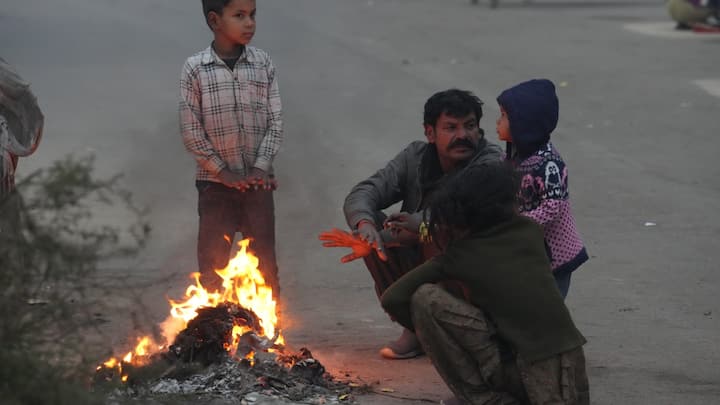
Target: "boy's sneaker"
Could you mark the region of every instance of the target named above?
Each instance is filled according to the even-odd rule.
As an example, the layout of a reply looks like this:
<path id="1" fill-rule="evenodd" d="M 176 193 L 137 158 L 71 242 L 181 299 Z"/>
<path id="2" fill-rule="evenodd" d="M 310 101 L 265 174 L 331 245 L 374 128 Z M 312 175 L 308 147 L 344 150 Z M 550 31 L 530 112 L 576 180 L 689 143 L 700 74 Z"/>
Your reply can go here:
<path id="1" fill-rule="evenodd" d="M 380 355 L 385 358 L 390 359 L 407 359 L 416 357 L 424 353 L 421 346 L 414 333 L 407 329 L 403 329 L 401 336 L 395 341 L 380 350 Z"/>

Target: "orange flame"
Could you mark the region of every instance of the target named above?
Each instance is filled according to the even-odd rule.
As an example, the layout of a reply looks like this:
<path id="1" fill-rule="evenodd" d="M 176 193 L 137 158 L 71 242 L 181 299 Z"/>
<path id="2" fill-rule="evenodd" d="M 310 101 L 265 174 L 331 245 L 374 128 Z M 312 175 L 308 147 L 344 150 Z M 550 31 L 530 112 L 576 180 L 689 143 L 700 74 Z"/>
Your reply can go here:
<path id="1" fill-rule="evenodd" d="M 223 279 L 221 292 L 216 291 L 210 292 L 203 287 L 199 280 L 200 274 L 195 272 L 191 275 L 195 280 L 195 285 L 190 285 L 186 290 L 185 294 L 186 300 L 181 302 L 170 300 L 171 310 L 171 315 L 162 326 L 166 337 L 176 336 L 178 332 L 186 327 L 187 323 L 197 315 L 197 310 L 204 307 L 215 307 L 222 303 L 234 303 L 251 310 L 258 316 L 265 336 L 270 337 L 274 336 L 278 320 L 276 313 L 277 304 L 273 297 L 272 287 L 265 285 L 264 278 L 258 268 L 259 259 L 247 250 L 250 240 L 245 238 L 237 244 L 240 248 L 235 257 L 231 259 L 225 268 L 215 271 Z M 228 350 L 236 349 L 239 337 L 249 329 L 236 326 L 233 330 L 233 345 Z M 282 344 L 282 336 L 277 341 Z"/>
<path id="2" fill-rule="evenodd" d="M 200 308 L 217 306 L 222 303 L 234 303 L 251 310 L 257 315 L 265 336 L 271 339 L 275 335 L 278 321 L 276 311 L 277 307 L 271 287 L 266 285 L 264 278 L 258 268 L 259 260 L 255 255 L 248 251 L 249 238 L 238 242 L 239 249 L 235 257 L 231 259 L 225 268 L 215 271 L 222 279 L 222 291 L 209 291 L 202 286 L 199 273 L 192 273 L 191 277 L 195 279 L 195 284 L 187 287 L 184 301 L 168 300 L 171 306 L 170 315 L 161 325 L 166 342 L 171 343 L 180 331 L 186 328 L 188 322 L 197 316 L 197 312 Z M 102 364 L 109 369 L 117 368 L 123 382 L 129 377 L 122 374 L 122 363 L 140 365 L 145 364 L 149 356 L 162 350 L 165 345 L 157 345 L 150 336 L 140 337 L 134 350 L 127 353 L 120 362 L 115 356 Z M 246 327 L 235 326 L 232 331 L 233 343 L 225 348 L 233 354 L 236 349 L 241 335 L 250 329 Z M 283 344 L 285 339 L 278 333 L 277 344 Z M 225 240 L 231 241 L 226 235 Z"/>

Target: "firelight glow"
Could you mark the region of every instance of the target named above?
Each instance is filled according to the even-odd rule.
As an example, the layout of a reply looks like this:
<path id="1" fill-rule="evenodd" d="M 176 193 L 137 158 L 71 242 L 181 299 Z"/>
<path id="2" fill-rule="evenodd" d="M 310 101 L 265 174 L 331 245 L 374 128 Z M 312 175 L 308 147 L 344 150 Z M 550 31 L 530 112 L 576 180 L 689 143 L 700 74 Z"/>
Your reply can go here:
<path id="1" fill-rule="evenodd" d="M 258 332 L 269 338 L 273 338 L 276 332 L 278 319 L 276 314 L 277 304 L 273 297 L 272 288 L 265 284 L 264 278 L 258 268 L 259 259 L 248 250 L 250 239 L 245 239 L 237 243 L 240 249 L 224 269 L 215 270 L 222 279 L 222 291 L 209 291 L 202 286 L 199 279 L 200 273 L 192 273 L 191 276 L 196 282 L 186 288 L 184 301 L 168 300 L 171 306 L 170 315 L 161 325 L 165 339 L 168 345 L 173 342 L 178 333 L 187 327 L 187 323 L 197 316 L 197 312 L 200 308 L 217 306 L 223 303 L 233 303 L 253 311 L 257 316 L 263 330 Z M 128 352 L 120 362 L 114 357 L 103 363 L 106 368 L 117 368 L 122 375 L 122 362 L 137 365 L 145 364 L 149 356 L 162 350 L 167 345 L 157 345 L 149 335 L 139 338 L 135 350 Z M 250 327 L 234 326 L 232 333 L 232 344 L 225 347 L 230 353 L 234 353 L 241 337 L 245 332 L 252 331 Z M 284 344 L 283 336 L 279 335 L 276 344 Z M 123 375 L 122 380 L 127 380 L 127 375 Z"/>
<path id="2" fill-rule="evenodd" d="M 258 316 L 265 336 L 273 338 L 277 323 L 276 302 L 273 298 L 272 288 L 266 285 L 263 277 L 258 268 L 259 259 L 247 250 L 249 245 L 249 239 L 244 239 L 238 243 L 240 249 L 235 257 L 231 259 L 226 267 L 215 272 L 223 279 L 222 292 L 209 292 L 202 285 L 199 280 L 200 273 L 193 273 L 192 276 L 195 280 L 195 285 L 190 285 L 186 290 L 185 294 L 186 300 L 179 302 L 170 300 L 171 310 L 171 318 L 182 321 L 181 328 L 175 331 L 164 330 L 165 336 L 176 336 L 178 332 L 186 327 L 187 323 L 197 315 L 197 310 L 204 307 L 215 307 L 222 303 L 234 303 L 251 310 Z M 236 349 L 239 337 L 251 329 L 237 326 L 233 329 L 233 346 L 229 349 Z M 178 324 L 165 322 L 164 326 Z M 281 336 L 276 343 L 282 343 Z"/>

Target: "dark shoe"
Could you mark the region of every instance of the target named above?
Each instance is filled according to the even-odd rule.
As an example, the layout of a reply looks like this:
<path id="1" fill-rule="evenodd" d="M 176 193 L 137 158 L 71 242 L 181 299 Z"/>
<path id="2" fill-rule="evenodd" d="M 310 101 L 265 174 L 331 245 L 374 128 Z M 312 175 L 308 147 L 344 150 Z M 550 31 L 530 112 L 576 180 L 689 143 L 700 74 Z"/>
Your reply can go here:
<path id="1" fill-rule="evenodd" d="M 414 333 L 404 328 L 401 336 L 395 341 L 380 350 L 381 356 L 388 359 L 407 359 L 416 357 L 424 353 Z"/>
<path id="2" fill-rule="evenodd" d="M 692 26 L 686 23 L 680 22 L 678 22 L 675 28 L 677 30 L 691 30 L 692 28 Z"/>

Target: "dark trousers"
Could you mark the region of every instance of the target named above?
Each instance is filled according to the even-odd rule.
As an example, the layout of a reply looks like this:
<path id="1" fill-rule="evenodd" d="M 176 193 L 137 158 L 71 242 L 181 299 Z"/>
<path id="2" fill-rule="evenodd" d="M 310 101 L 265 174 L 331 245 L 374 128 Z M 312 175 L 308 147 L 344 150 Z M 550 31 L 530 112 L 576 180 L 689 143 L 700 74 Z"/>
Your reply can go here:
<path id="1" fill-rule="evenodd" d="M 583 351 L 581 347 L 532 363 L 525 361 L 522 356 L 513 354 L 498 337 L 494 325 L 487 318 L 482 310 L 454 296 L 435 284 L 424 284 L 414 293 L 411 300 L 411 314 L 417 338 L 436 369 L 456 397 L 469 404 L 497 405 L 522 404 L 551 404 L 582 405 L 589 404 L 589 388 Z"/>
<path id="2" fill-rule="evenodd" d="M 236 232 L 241 232 L 243 237 L 252 239 L 249 248 L 259 259 L 258 267 L 265 280 L 265 284 L 271 287 L 275 297 L 279 297 L 279 283 L 275 247 L 275 225 L 273 192 L 264 190 L 242 192 L 219 183 L 209 182 L 197 182 L 199 197 L 198 205 L 199 223 L 197 254 L 201 283 L 210 290 L 220 289 L 222 280 L 213 270 L 225 268 L 228 264 L 233 238 Z"/>
<path id="3" fill-rule="evenodd" d="M 367 256 L 363 258 L 364 262 L 374 281 L 376 293 L 379 299 L 383 292 L 393 283 L 406 273 L 424 262 L 423 256 L 420 247 L 402 247 L 384 248 L 388 261 L 382 261 L 374 250 Z M 382 224 L 386 218 L 385 214 L 381 212 L 377 212 L 374 219 L 376 224 Z M 382 227 L 378 225 L 378 231 L 382 231 Z"/>
<path id="4" fill-rule="evenodd" d="M 391 285 L 406 273 L 424 262 L 418 248 L 404 247 L 397 247 L 395 248 L 385 248 L 388 261 L 382 261 L 373 249 L 372 253 L 364 258 L 365 264 L 373 279 L 378 298 L 380 298 L 384 291 Z"/>

